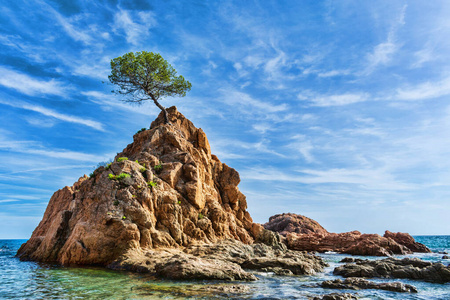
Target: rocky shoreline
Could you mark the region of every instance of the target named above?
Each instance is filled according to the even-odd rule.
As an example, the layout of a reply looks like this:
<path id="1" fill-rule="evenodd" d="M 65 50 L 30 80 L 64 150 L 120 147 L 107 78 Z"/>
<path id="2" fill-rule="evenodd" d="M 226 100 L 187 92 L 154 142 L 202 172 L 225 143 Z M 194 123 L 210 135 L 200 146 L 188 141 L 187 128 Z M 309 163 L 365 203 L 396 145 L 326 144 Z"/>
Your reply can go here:
<path id="1" fill-rule="evenodd" d="M 271 216 L 268 222 L 264 224 L 264 228 L 280 233 L 285 238 L 285 242 L 288 248 L 293 250 L 325 252 L 330 251 L 347 254 L 356 255 L 379 256 L 390 256 L 394 254 L 399 254 L 403 255 L 415 252 L 429 253 L 431 252 L 425 245 L 415 242 L 414 238 L 406 233 L 393 233 L 389 231 L 385 232 L 384 237 L 377 234 L 363 234 L 359 231 L 355 231 L 342 233 L 330 233 L 317 222 L 304 216 L 291 213 L 285 213 Z"/>

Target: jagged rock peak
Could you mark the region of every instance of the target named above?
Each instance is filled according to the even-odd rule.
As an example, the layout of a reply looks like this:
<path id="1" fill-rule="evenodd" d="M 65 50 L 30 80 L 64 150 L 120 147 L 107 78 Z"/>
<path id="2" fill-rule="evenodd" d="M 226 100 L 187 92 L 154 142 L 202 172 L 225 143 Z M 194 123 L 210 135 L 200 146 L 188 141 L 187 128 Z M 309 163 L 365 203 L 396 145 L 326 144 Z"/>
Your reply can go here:
<path id="1" fill-rule="evenodd" d="M 233 239 L 250 245 L 263 230 L 262 226 L 254 223 L 246 210 L 247 206 L 246 198 L 237 187 L 240 181 L 238 172 L 220 161 L 216 156 L 212 155 L 206 134 L 199 128 L 177 111 L 176 107 L 170 107 L 168 111 L 171 124 L 165 124 L 162 112 L 148 129 L 134 135 L 134 141 L 118 154 L 112 164 L 96 169 L 91 177 L 83 176 L 71 187 L 66 187 L 56 192 L 51 198 L 43 218 L 30 239 L 18 250 L 18 256 L 23 260 L 32 260 L 65 264 L 86 264 L 109 265 L 130 251 L 140 252 L 149 249 L 186 247 L 198 243 L 214 243 L 227 239 Z"/>

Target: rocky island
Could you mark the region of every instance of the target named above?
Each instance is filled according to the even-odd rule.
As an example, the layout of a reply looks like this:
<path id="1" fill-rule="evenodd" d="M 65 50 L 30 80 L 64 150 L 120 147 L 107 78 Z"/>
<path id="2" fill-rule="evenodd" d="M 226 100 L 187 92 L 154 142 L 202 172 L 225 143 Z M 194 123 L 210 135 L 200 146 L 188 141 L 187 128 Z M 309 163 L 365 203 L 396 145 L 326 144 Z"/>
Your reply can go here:
<path id="1" fill-rule="evenodd" d="M 149 128 L 135 134 L 133 142 L 117 155 L 112 163 L 98 168 L 89 176 L 82 177 L 72 186 L 57 191 L 51 198 L 42 220 L 29 239 L 19 250 L 17 255 L 20 259 L 69 265 L 95 265 L 109 268 L 149 273 L 159 277 L 178 279 L 201 279 L 256 280 L 255 276 L 244 270 L 257 270 L 270 271 L 280 274 L 312 274 L 322 270 L 325 265 L 321 258 L 304 252 L 288 250 L 277 233 L 264 229 L 262 225 L 254 223 L 247 209 L 246 197 L 237 189 L 240 179 L 237 171 L 223 163 L 211 152 L 207 137 L 202 129 L 197 128 L 172 106 L 167 110 L 170 123 L 165 122 L 165 117 L 162 112 Z"/>

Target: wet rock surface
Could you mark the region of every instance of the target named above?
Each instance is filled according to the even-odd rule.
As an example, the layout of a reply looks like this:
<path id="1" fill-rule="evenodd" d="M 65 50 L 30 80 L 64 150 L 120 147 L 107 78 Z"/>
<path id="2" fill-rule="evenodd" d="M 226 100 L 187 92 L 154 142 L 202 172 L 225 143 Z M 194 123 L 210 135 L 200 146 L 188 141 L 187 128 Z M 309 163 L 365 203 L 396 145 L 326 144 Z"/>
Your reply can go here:
<path id="1" fill-rule="evenodd" d="M 418 243 L 407 233 L 394 233 L 386 231 L 384 237 L 377 234 L 363 234 L 358 231 L 354 231 L 342 233 L 330 233 L 317 222 L 307 217 L 290 213 L 276 215 L 271 217 L 268 223 L 264 224 L 265 228 L 279 233 L 285 237 L 284 241 L 289 249 L 305 251 L 311 251 L 324 252 L 331 251 L 355 255 L 382 256 L 390 256 L 394 254 L 410 254 L 414 252 L 422 252 L 427 253 L 431 252 L 425 245 Z"/>
<path id="2" fill-rule="evenodd" d="M 378 283 L 370 281 L 360 278 L 355 278 L 351 277 L 344 280 L 340 280 L 340 279 L 325 281 L 321 283 L 321 287 L 325 288 L 338 289 L 352 289 L 356 290 L 361 289 L 378 289 L 404 293 L 408 292 L 413 293 L 418 293 L 417 288 L 411 285 L 398 282 L 392 282 Z"/>
<path id="3" fill-rule="evenodd" d="M 348 293 L 329 293 L 331 294 L 321 295 L 323 296 L 317 296 L 310 299 L 314 300 L 350 300 L 357 299 L 359 298 L 355 295 Z"/>
<path id="4" fill-rule="evenodd" d="M 419 280 L 441 283 L 450 282 L 450 266 L 445 266 L 440 263 L 433 263 L 414 258 L 406 258 L 402 259 L 390 258 L 374 261 L 366 260 L 347 264 L 335 268 L 333 274 L 345 277 L 362 277 L 371 278 L 375 277 L 384 278 L 401 278 Z"/>

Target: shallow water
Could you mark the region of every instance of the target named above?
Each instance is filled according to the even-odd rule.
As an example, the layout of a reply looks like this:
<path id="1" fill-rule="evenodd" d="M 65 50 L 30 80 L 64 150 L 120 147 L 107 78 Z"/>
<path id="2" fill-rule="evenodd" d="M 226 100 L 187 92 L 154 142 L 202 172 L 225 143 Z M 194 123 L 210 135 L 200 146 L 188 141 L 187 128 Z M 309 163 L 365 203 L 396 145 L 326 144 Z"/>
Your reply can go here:
<path id="1" fill-rule="evenodd" d="M 320 255 L 331 265 L 325 271 L 314 276 L 279 276 L 269 273 L 255 273 L 259 280 L 255 282 L 249 282 L 189 281 L 178 282 L 157 279 L 144 275 L 125 272 L 112 271 L 100 268 L 70 268 L 27 262 L 21 262 L 14 257 L 19 247 L 26 240 L 0 240 L 0 299 L 231 299 L 307 299 L 312 296 L 338 292 L 356 293 L 362 299 L 421 299 L 425 300 L 450 299 L 450 284 L 439 284 L 408 280 L 384 280 L 376 279 L 372 281 L 401 281 L 415 286 L 419 289 L 419 294 L 408 294 L 377 290 L 363 290 L 359 291 L 323 289 L 317 286 L 321 281 L 340 278 L 332 274 L 334 268 L 339 265 L 339 261 L 347 255 L 329 253 Z M 443 255 L 437 252 L 450 252 L 450 236 L 427 236 L 425 237 L 415 237 L 417 241 L 422 242 L 435 252 L 430 254 L 415 254 L 411 256 L 434 262 L 442 262 L 448 266 L 450 260 L 442 260 Z M 378 257 L 360 257 L 367 259 L 381 259 Z M 230 287 L 237 293 L 229 293 Z"/>

